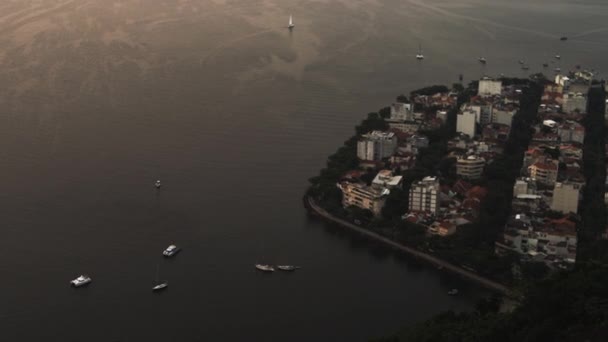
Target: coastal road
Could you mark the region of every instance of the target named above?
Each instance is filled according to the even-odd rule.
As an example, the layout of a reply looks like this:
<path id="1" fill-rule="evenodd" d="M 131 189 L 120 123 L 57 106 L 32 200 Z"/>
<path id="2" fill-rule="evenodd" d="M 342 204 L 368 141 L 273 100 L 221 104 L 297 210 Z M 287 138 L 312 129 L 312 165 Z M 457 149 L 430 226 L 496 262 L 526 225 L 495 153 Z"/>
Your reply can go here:
<path id="1" fill-rule="evenodd" d="M 405 253 L 444 269 L 460 275 L 468 279 L 476 282 L 487 288 L 501 293 L 509 297 L 513 297 L 512 291 L 506 286 L 460 267 L 439 258 L 398 243 L 387 238 L 332 215 L 317 205 L 312 197 L 307 197 L 306 201 L 312 211 L 318 215 L 324 218 L 372 239 L 376 240 Z"/>

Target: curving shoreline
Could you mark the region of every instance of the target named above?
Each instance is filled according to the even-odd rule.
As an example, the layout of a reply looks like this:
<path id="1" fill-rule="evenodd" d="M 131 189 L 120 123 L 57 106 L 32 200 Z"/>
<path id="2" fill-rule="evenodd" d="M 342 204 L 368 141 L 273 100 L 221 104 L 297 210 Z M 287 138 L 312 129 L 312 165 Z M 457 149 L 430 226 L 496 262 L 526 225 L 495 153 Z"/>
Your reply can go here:
<path id="1" fill-rule="evenodd" d="M 322 208 L 317 205 L 314 199 L 310 196 L 305 196 L 304 200 L 306 208 L 311 212 L 324 219 L 372 239 L 383 243 L 388 246 L 393 248 L 438 267 L 443 267 L 443 269 L 459 275 L 467 279 L 475 282 L 489 289 L 500 293 L 508 297 L 515 297 L 514 292 L 508 287 L 502 284 L 492 280 L 436 257 L 396 242 L 390 239 L 346 221 L 332 215 Z"/>

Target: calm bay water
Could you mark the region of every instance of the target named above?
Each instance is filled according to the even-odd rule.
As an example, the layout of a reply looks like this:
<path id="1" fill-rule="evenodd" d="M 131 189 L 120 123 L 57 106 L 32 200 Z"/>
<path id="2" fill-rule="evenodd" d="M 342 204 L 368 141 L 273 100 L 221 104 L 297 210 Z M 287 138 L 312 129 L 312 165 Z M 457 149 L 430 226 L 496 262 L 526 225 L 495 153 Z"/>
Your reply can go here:
<path id="1" fill-rule="evenodd" d="M 91 341 L 200 341 L 365 341 L 368 337 L 382 335 L 446 309 L 467 310 L 487 292 L 392 254 L 307 217 L 300 201 L 309 177 L 313 176 L 364 115 L 390 103 L 395 96 L 425 85 L 455 82 L 462 72 L 467 82 L 486 73 L 524 76 L 516 60 L 525 59 L 535 73 L 545 61 L 563 69 L 576 65 L 608 71 L 608 5 L 604 1 L 394 0 L 305 1 L 251 0 L 72 0 L 5 0 L 0 3 L 0 185 L 1 242 L 0 339 L 8 341 L 75 340 L 84 335 Z M 262 275 L 252 269 L 255 262 L 301 264 L 304 268 L 295 274 Z M 159 296 L 150 293 L 157 265 L 171 287 Z M 67 282 L 81 273 L 89 273 L 95 280 L 87 289 L 70 289 Z M 161 260 L 161 251 L 173 241 L 185 249 L 174 260 Z M 420 43 L 427 58 L 420 64 L 413 59 Z M 293 14 L 297 28 L 291 33 L 285 28 L 289 14 Z M 464 295 L 451 299 L 445 292 L 456 285 Z M 164 188 L 158 194 L 152 185 L 157 178 L 163 180 Z M 475 61 L 482 54 L 489 60 L 485 69 Z M 563 55 L 560 63 L 551 62 L 555 53 Z M 558 42 L 562 34 L 571 37 L 567 42 Z"/>

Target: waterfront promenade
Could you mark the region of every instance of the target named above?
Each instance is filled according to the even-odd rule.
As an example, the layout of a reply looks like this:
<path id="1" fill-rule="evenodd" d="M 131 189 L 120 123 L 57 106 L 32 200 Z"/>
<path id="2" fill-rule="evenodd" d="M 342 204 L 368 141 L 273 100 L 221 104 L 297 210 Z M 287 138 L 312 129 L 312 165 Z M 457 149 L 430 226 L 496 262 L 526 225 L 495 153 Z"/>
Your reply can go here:
<path id="1" fill-rule="evenodd" d="M 305 200 L 310 210 L 319 216 L 327 220 L 338 224 L 343 227 L 351 230 L 372 239 L 383 243 L 402 252 L 429 263 L 435 266 L 454 273 L 473 281 L 489 289 L 503 294 L 509 297 L 513 297 L 512 291 L 506 286 L 446 261 L 431 255 L 401 244 L 349 222 L 333 216 L 315 203 L 314 199 L 308 196 Z"/>

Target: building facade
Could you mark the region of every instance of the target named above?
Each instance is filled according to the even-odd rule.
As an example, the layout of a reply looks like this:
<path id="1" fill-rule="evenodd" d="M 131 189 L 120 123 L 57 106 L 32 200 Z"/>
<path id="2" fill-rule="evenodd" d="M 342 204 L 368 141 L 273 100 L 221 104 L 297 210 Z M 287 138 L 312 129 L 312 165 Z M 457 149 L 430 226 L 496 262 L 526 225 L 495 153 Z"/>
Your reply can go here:
<path id="1" fill-rule="evenodd" d="M 577 183 L 559 183 L 559 182 L 555 184 L 553 193 L 553 197 L 551 207 L 552 210 L 557 211 L 564 213 L 577 213 L 578 209 L 579 197 L 581 189 L 581 185 Z"/>
<path id="2" fill-rule="evenodd" d="M 371 211 L 375 216 L 379 216 L 384 205 L 386 196 L 389 192 L 385 189 L 377 189 L 373 187 L 358 183 L 351 183 L 345 182 L 338 185 L 343 194 L 342 203 L 343 207 L 346 208 L 353 206 Z"/>
<path id="3" fill-rule="evenodd" d="M 372 187 L 379 189 L 388 188 L 386 189 L 401 188 L 402 182 L 402 176 L 395 176 L 391 170 L 380 170 L 372 182 Z"/>
<path id="4" fill-rule="evenodd" d="M 494 108 L 493 112 L 492 113 L 492 122 L 495 123 L 506 125 L 510 127 L 512 125 L 512 121 L 515 114 L 516 114 L 516 110 L 511 108 Z"/>
<path id="5" fill-rule="evenodd" d="M 364 134 L 357 144 L 357 155 L 359 159 L 370 161 L 378 161 L 391 156 L 395 151 L 397 147 L 397 138 L 394 133 L 390 132 L 373 131 L 372 133 Z"/>
<path id="6" fill-rule="evenodd" d="M 489 78 L 484 78 L 479 81 L 478 94 L 478 95 L 483 96 L 487 96 L 500 95 L 502 91 L 502 81 L 498 80 L 494 80 Z"/>
<path id="7" fill-rule="evenodd" d="M 478 179 L 482 176 L 486 163 L 485 159 L 477 156 L 472 155 L 467 157 L 462 157 L 457 159 L 456 168 L 457 175 L 467 179 Z"/>
<path id="8" fill-rule="evenodd" d="M 528 171 L 530 175 L 530 177 L 535 179 L 540 182 L 548 185 L 552 185 L 556 183 L 558 172 L 558 166 L 557 161 L 547 160 L 536 162 L 528 167 Z"/>
<path id="9" fill-rule="evenodd" d="M 390 119 L 397 121 L 414 121 L 414 116 L 411 104 L 407 103 L 398 102 L 394 103 L 390 106 L 391 112 Z"/>
<path id="10" fill-rule="evenodd" d="M 437 215 L 440 205 L 439 201 L 440 185 L 439 180 L 435 177 L 426 177 L 420 181 L 412 183 L 409 194 L 409 212 L 425 212 Z"/>
<path id="11" fill-rule="evenodd" d="M 586 113 L 587 103 L 587 99 L 585 95 L 581 93 L 575 93 L 569 92 L 571 93 L 564 94 L 563 97 L 562 111 L 565 113 L 570 114 L 577 112 L 582 113 Z"/>
<path id="12" fill-rule="evenodd" d="M 560 138 L 561 142 L 575 142 L 583 144 L 585 135 L 585 128 L 580 124 L 576 122 L 568 121 L 558 126 L 557 131 Z"/>
<path id="13" fill-rule="evenodd" d="M 465 134 L 472 138 L 475 137 L 476 130 L 477 112 L 473 110 L 468 109 L 461 111 L 457 114 L 457 132 Z"/>

